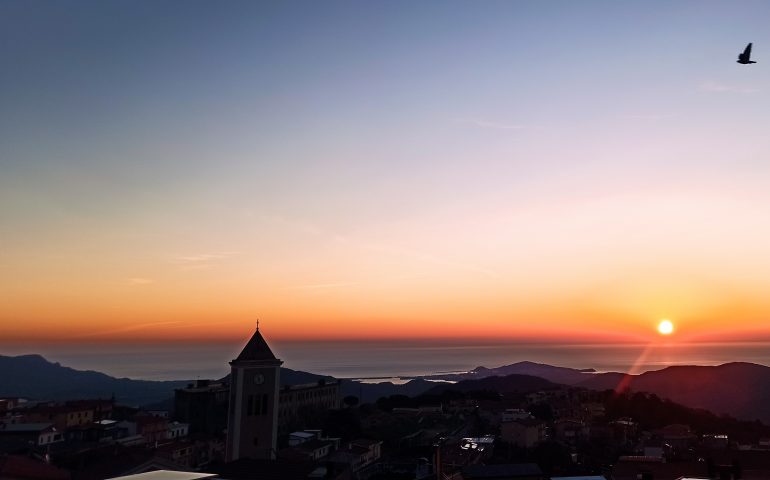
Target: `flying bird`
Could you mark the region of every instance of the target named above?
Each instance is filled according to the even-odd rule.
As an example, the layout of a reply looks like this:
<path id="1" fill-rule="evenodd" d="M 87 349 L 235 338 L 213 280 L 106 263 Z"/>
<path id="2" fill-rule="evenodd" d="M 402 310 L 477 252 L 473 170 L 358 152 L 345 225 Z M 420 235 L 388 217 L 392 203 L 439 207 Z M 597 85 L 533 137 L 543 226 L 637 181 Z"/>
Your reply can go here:
<path id="1" fill-rule="evenodd" d="M 738 58 L 737 63 L 744 64 L 750 64 L 757 63 L 757 62 L 750 60 L 751 53 L 752 47 L 752 43 L 749 43 L 745 48 L 743 52 L 744 53 L 739 54 Z"/>

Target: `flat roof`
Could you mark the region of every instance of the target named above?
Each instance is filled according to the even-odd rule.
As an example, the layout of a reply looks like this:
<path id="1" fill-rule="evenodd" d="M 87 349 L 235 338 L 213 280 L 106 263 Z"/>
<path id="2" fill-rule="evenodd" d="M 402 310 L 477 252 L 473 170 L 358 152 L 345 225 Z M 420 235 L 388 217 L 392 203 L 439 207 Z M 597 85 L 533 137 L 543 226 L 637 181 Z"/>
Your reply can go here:
<path id="1" fill-rule="evenodd" d="M 188 472 L 164 470 L 160 470 L 150 472 L 125 476 L 119 477 L 114 477 L 110 480 L 194 480 L 214 478 L 218 478 L 216 474 L 212 474 L 196 472 Z"/>
<path id="2" fill-rule="evenodd" d="M 606 480 L 605 476 L 553 476 L 550 480 Z"/>
<path id="3" fill-rule="evenodd" d="M 510 477 L 533 477 L 542 476 L 542 472 L 538 465 L 533 463 L 525 463 L 521 464 L 496 464 L 488 465 L 476 464 L 465 466 L 462 470 L 463 478 L 487 478 Z"/>
<path id="4" fill-rule="evenodd" d="M 48 428 L 53 426 L 53 423 L 18 423 L 16 424 L 5 424 L 0 428 L 0 432 L 33 432 L 42 431 Z"/>

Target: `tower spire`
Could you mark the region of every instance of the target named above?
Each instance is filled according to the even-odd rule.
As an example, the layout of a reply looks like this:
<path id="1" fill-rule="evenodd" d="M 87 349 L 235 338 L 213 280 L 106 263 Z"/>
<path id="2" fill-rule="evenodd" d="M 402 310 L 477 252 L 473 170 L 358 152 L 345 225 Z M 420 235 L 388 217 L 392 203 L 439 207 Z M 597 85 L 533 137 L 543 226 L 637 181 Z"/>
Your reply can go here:
<path id="1" fill-rule="evenodd" d="M 259 329 L 259 319 L 256 320 L 256 330 L 235 361 L 245 361 L 266 360 L 275 361 L 277 360 L 261 333 Z"/>

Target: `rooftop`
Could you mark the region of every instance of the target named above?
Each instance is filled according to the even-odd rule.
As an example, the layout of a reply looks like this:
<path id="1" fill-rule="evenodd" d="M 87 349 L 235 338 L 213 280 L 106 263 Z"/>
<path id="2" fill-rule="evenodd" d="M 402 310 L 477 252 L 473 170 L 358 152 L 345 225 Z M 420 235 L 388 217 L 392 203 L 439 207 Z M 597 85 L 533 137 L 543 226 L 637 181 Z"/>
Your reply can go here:
<path id="1" fill-rule="evenodd" d="M 285 385 L 281 386 L 281 391 L 294 390 L 298 390 L 318 388 L 327 386 L 336 385 L 340 382 L 336 380 L 323 379 L 323 382 L 319 381 L 318 382 L 301 384 Z"/>
<path id="2" fill-rule="evenodd" d="M 551 480 L 605 480 L 607 479 L 603 476 L 561 476 L 557 477 L 551 477 Z"/>
<path id="3" fill-rule="evenodd" d="M 187 472 L 163 470 L 156 471 L 138 474 L 119 477 L 113 477 L 113 480 L 121 479 L 122 480 L 195 480 L 213 478 L 217 478 L 217 474 L 212 474 L 192 472 Z"/>
<path id="4" fill-rule="evenodd" d="M 66 471 L 24 455 L 0 455 L 0 478 L 33 478 L 43 480 L 70 480 L 70 474 Z"/>
<path id="5" fill-rule="evenodd" d="M 380 440 L 375 440 L 359 438 L 350 442 L 351 446 L 352 445 L 367 447 L 374 445 L 380 444 L 384 443 Z"/>
<path id="6" fill-rule="evenodd" d="M 268 460 L 240 459 L 211 469 L 217 471 L 221 477 L 230 480 L 255 480 L 255 478 L 262 480 L 306 480 L 309 474 L 317 468 L 314 462 L 306 461 Z M 259 472 L 259 476 L 255 477 L 255 472 Z"/>
<path id="7" fill-rule="evenodd" d="M 278 360 L 273 353 L 257 327 L 257 329 L 239 355 L 234 361 L 253 361 Z"/>
<path id="8" fill-rule="evenodd" d="M 229 391 L 229 384 L 222 382 L 218 382 L 214 383 L 210 383 L 202 385 L 190 384 L 185 388 L 176 389 L 176 391 L 181 391 L 190 393 L 207 392 L 214 392 Z"/>
<path id="9" fill-rule="evenodd" d="M 465 467 L 461 470 L 464 478 L 473 479 L 490 478 L 488 479 L 501 478 L 524 477 L 542 476 L 543 474 L 539 466 L 533 463 L 525 463 L 521 464 L 470 465 Z"/>
<path id="10" fill-rule="evenodd" d="M 19 423 L 17 424 L 4 424 L 0 425 L 0 432 L 36 432 L 45 430 L 52 427 L 54 425 L 51 423 Z"/>

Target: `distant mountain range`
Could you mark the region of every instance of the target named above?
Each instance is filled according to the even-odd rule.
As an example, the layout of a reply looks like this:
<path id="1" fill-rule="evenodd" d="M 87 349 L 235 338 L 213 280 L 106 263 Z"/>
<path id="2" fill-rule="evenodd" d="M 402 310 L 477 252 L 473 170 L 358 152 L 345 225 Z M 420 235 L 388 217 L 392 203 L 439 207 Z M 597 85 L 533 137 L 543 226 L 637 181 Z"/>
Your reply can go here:
<path id="1" fill-rule="evenodd" d="M 126 378 L 117 378 L 95 371 L 81 371 L 50 362 L 40 355 L 23 355 L 19 356 L 0 356 L 0 395 L 16 396 L 42 400 L 61 400 L 85 398 L 110 398 L 113 394 L 120 403 L 133 406 L 148 404 L 160 401 L 172 396 L 175 388 L 181 388 L 187 385 L 188 381 L 156 381 L 134 380 Z"/>
<path id="2" fill-rule="evenodd" d="M 46 360 L 42 355 L 0 356 L 0 399 L 4 396 L 16 396 L 39 400 L 63 400 L 83 398 L 110 398 L 113 394 L 119 403 L 131 406 L 151 406 L 155 408 L 169 408 L 173 403 L 174 389 L 186 387 L 193 380 L 163 381 L 136 380 L 127 378 L 116 378 L 100 372 L 78 370 Z M 373 401 L 382 396 L 397 394 L 412 396 L 425 392 L 436 383 L 420 379 L 415 379 L 403 384 L 396 384 L 389 382 L 370 384 L 346 380 L 342 382 L 342 395 L 355 395 L 367 402 Z M 289 384 L 306 384 L 333 377 L 285 368 L 281 368 L 280 380 L 282 385 Z"/>
<path id="3" fill-rule="evenodd" d="M 364 402 L 371 402 L 380 397 L 397 394 L 412 396 L 449 388 L 464 391 L 476 390 L 525 391 L 553 388 L 559 384 L 597 390 L 624 389 L 649 392 L 693 408 L 702 408 L 718 414 L 728 414 L 741 419 L 751 420 L 758 419 L 770 425 L 770 367 L 748 363 L 730 363 L 718 366 L 677 366 L 635 375 L 616 373 L 603 373 L 528 362 L 521 362 L 495 368 L 478 367 L 467 373 L 416 377 L 404 384 L 385 382 L 374 384 L 346 380 L 342 382 L 342 394 L 359 396 Z M 185 387 L 190 381 L 152 381 L 115 378 L 99 372 L 77 370 L 48 361 L 40 355 L 0 356 L 0 396 L 20 396 L 35 399 L 58 400 L 82 398 L 108 398 L 114 394 L 118 402 L 126 405 L 139 406 L 168 401 L 175 388 Z M 328 376 L 281 368 L 281 384 L 313 383 Z M 452 384 L 436 384 L 440 380 L 458 383 Z"/>
<path id="4" fill-rule="evenodd" d="M 489 368 L 480 366 L 466 373 L 456 374 L 449 374 L 433 375 L 422 377 L 426 379 L 452 381 L 471 380 L 495 376 L 522 375 L 526 375 L 540 377 L 555 383 L 567 385 L 575 385 L 592 378 L 596 375 L 594 369 L 585 369 L 581 370 L 564 367 L 559 367 L 526 361 L 494 368 Z"/>

